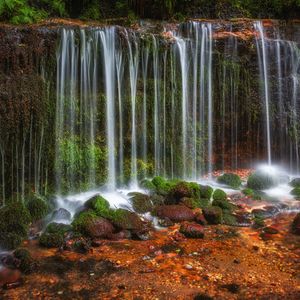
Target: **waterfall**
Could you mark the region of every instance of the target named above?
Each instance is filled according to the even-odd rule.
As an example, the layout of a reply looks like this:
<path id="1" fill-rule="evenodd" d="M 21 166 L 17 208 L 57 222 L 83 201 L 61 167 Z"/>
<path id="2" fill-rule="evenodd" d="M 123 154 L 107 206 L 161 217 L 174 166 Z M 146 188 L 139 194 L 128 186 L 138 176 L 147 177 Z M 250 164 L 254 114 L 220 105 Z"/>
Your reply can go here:
<path id="1" fill-rule="evenodd" d="M 269 89 L 268 64 L 268 59 L 266 47 L 267 47 L 267 41 L 266 43 L 263 27 L 263 25 L 261 21 L 259 21 L 254 24 L 255 28 L 258 32 L 258 36 L 256 40 L 258 55 L 260 73 L 264 86 L 264 92 L 265 110 L 266 122 L 267 144 L 267 155 L 268 163 L 270 166 L 272 161 L 271 156 L 271 143 L 270 120 L 270 108 Z"/>
<path id="2" fill-rule="evenodd" d="M 296 43 L 283 40 L 278 35 L 273 39 L 267 38 L 261 22 L 255 23 L 258 66 L 243 67 L 238 49 L 238 37 L 234 35 L 232 26 L 227 30 L 233 34 L 221 42 L 214 39 L 214 27 L 211 23 L 191 22 L 180 25 L 176 30 L 164 33 L 170 36 L 170 42 L 155 34 L 141 34 L 132 30 L 119 27 L 93 28 L 76 30 L 63 28 L 57 55 L 56 154 L 56 176 L 58 193 L 75 190 L 76 186 L 87 189 L 103 185 L 112 190 L 125 184 L 137 188 L 139 180 L 156 175 L 194 180 L 216 169 L 229 167 L 235 169 L 246 165 L 241 155 L 246 151 L 249 158 L 248 166 L 267 148 L 267 162 L 280 159 L 285 163 L 294 161 L 299 168 L 298 134 L 299 88 L 299 49 Z M 263 93 L 260 99 L 251 96 L 259 91 L 259 82 L 251 81 L 259 70 L 263 84 Z M 275 115 L 285 126 L 276 133 L 271 127 Z M 251 116 L 246 107 L 261 107 L 265 108 Z M 266 132 L 266 148 L 262 146 L 264 141 L 260 135 L 261 129 Z M 274 83 L 279 88 L 273 89 Z"/>

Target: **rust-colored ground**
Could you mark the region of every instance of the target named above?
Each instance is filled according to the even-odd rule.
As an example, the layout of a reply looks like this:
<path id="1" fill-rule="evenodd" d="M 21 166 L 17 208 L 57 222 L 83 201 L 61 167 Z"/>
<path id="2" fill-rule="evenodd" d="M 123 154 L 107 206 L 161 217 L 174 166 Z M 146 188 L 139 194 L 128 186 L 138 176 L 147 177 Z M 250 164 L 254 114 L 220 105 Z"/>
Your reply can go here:
<path id="1" fill-rule="evenodd" d="M 151 241 L 138 241 L 126 240 L 114 242 L 104 240 L 101 246 L 92 249 L 89 254 L 81 254 L 65 251 L 60 253 L 57 249 L 50 250 L 40 249 L 34 241 L 26 245 L 39 263 L 37 270 L 32 274 L 23 276 L 23 284 L 18 288 L 0 291 L 0 299 L 192 299 L 201 293 L 214 299 L 300 299 L 300 237 L 290 234 L 289 227 L 294 214 L 278 216 L 272 223 L 279 229 L 280 234 L 260 237 L 260 231 L 248 228 L 237 228 L 225 226 L 206 226 L 204 239 L 186 239 L 179 235 L 176 226 L 163 231 L 155 232 Z"/>

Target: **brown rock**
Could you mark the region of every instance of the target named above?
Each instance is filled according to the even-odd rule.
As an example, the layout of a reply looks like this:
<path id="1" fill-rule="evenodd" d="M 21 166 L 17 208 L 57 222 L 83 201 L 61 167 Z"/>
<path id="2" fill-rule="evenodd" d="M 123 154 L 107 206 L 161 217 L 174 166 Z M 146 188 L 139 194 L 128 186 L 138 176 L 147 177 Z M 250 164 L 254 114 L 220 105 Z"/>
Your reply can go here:
<path id="1" fill-rule="evenodd" d="M 300 235 L 300 213 L 298 213 L 294 219 L 292 223 L 292 232 L 297 235 Z"/>
<path id="2" fill-rule="evenodd" d="M 19 270 L 15 270 L 4 267 L 1 267 L 0 270 L 0 286 L 3 287 L 11 285 L 15 283 L 20 283 L 21 277 L 21 273 Z"/>
<path id="3" fill-rule="evenodd" d="M 181 225 L 180 230 L 180 232 L 186 236 L 184 237 L 193 238 L 203 238 L 204 236 L 204 227 L 201 225 L 194 223 L 185 222 Z"/>
<path id="4" fill-rule="evenodd" d="M 89 236 L 93 238 L 107 238 L 111 236 L 114 230 L 114 226 L 107 220 L 103 218 L 100 217 L 96 219 L 91 219 L 88 223 L 86 227 L 86 230 Z"/>
<path id="5" fill-rule="evenodd" d="M 189 221 L 195 220 L 194 219 L 194 215 L 192 210 L 187 207 L 179 205 L 163 205 L 165 206 L 160 206 L 156 208 L 157 216 L 160 218 L 167 218 L 174 222 Z"/>

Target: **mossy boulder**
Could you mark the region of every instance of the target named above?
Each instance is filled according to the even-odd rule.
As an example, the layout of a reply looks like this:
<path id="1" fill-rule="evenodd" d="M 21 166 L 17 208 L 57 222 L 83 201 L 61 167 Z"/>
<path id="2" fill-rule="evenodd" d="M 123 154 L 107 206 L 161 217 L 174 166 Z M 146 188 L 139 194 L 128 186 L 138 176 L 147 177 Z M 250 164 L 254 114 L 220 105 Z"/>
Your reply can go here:
<path id="1" fill-rule="evenodd" d="M 291 186 L 295 188 L 300 188 L 300 178 L 295 178 L 288 184 Z"/>
<path id="2" fill-rule="evenodd" d="M 35 266 L 35 262 L 30 253 L 27 249 L 21 248 L 19 248 L 14 251 L 14 257 L 18 259 L 20 263 L 19 265 L 19 269 L 23 272 L 25 273 L 29 273 L 33 270 Z"/>
<path id="3" fill-rule="evenodd" d="M 39 242 L 40 245 L 47 248 L 54 248 L 63 246 L 65 235 L 72 230 L 72 227 L 69 225 L 54 222 L 49 224 L 44 232 L 40 237 Z"/>
<path id="4" fill-rule="evenodd" d="M 276 181 L 274 177 L 271 175 L 265 172 L 259 171 L 255 171 L 255 172 L 251 174 L 248 178 L 247 183 L 247 187 L 252 189 L 255 190 L 261 190 L 268 189 L 276 185 Z"/>
<path id="5" fill-rule="evenodd" d="M 151 197 L 148 195 L 136 192 L 128 193 L 129 199 L 135 212 L 143 214 L 147 212 L 152 211 L 153 207 L 153 204 L 151 200 Z"/>
<path id="6" fill-rule="evenodd" d="M 291 192 L 290 191 L 291 195 L 295 196 L 295 198 L 300 200 L 300 187 L 298 187 L 294 188 Z"/>
<path id="7" fill-rule="evenodd" d="M 106 211 L 110 209 L 110 205 L 108 201 L 106 199 L 99 195 L 93 197 L 86 202 L 85 202 L 84 206 L 88 209 L 94 210 L 96 213 L 100 213 L 100 214 L 104 211 Z"/>
<path id="8" fill-rule="evenodd" d="M 153 184 L 151 180 L 145 179 L 140 182 L 140 186 L 144 189 L 151 191 L 155 191 L 156 190 L 156 186 Z"/>
<path id="9" fill-rule="evenodd" d="M 175 180 L 171 181 L 169 181 L 160 176 L 157 176 L 152 179 L 152 183 L 155 187 L 156 194 L 157 193 L 161 195 L 166 196 L 174 186 L 176 183 L 176 181 Z"/>
<path id="10" fill-rule="evenodd" d="M 200 188 L 200 197 L 204 199 L 210 199 L 212 196 L 213 192 L 213 188 L 207 185 L 201 185 L 199 186 Z"/>
<path id="11" fill-rule="evenodd" d="M 138 231 L 143 229 L 144 225 L 144 224 L 140 217 L 135 213 L 125 209 L 116 209 L 111 217 L 111 221 L 115 226 L 121 230 L 125 230 Z"/>
<path id="12" fill-rule="evenodd" d="M 227 200 L 225 199 L 226 200 L 215 199 L 217 200 L 213 200 L 212 205 L 215 206 L 219 207 L 223 210 L 225 210 L 232 211 L 234 207 L 234 205 Z"/>
<path id="13" fill-rule="evenodd" d="M 48 211 L 48 205 L 45 199 L 40 196 L 41 195 L 33 194 L 28 200 L 26 204 L 28 210 L 31 216 L 32 221 L 37 221 L 41 219 L 47 215 Z"/>
<path id="14" fill-rule="evenodd" d="M 87 225 L 90 220 L 94 220 L 98 217 L 95 211 L 91 210 L 87 210 L 79 213 L 75 216 L 73 221 L 72 224 L 73 230 L 76 232 L 78 232 L 84 235 L 86 235 L 88 234 L 86 230 Z"/>
<path id="15" fill-rule="evenodd" d="M 217 180 L 218 182 L 226 185 L 235 189 L 239 188 L 242 182 L 241 181 L 240 177 L 238 175 L 231 173 L 225 173 L 217 178 Z"/>
<path id="16" fill-rule="evenodd" d="M 223 224 L 230 226 L 237 226 L 238 224 L 237 218 L 232 214 L 230 212 L 226 211 L 223 210 Z"/>
<path id="17" fill-rule="evenodd" d="M 244 188 L 246 189 L 242 189 L 244 190 L 242 191 L 244 195 L 251 197 L 255 196 L 254 195 L 254 190 L 250 188 Z"/>
<path id="18" fill-rule="evenodd" d="M 180 203 L 181 203 L 187 207 L 191 209 L 194 209 L 200 206 L 199 205 L 200 200 L 193 198 L 185 198 L 187 197 L 180 199 Z"/>
<path id="19" fill-rule="evenodd" d="M 31 221 L 31 217 L 28 209 L 24 206 L 22 202 L 18 201 L 15 201 L 10 203 L 4 207 L 0 209 L 0 244 L 2 248 L 9 249 L 13 249 L 17 247 L 21 244 L 23 240 L 27 238 L 29 227 Z"/>
<path id="20" fill-rule="evenodd" d="M 199 201 L 199 207 L 203 209 L 204 208 L 209 207 L 211 204 L 211 200 L 206 198 L 201 198 Z"/>
<path id="21" fill-rule="evenodd" d="M 208 207 L 204 209 L 203 210 L 203 214 L 205 218 L 209 224 L 221 224 L 223 221 L 223 213 L 221 208 L 217 206 L 211 206 L 213 207 Z"/>
<path id="22" fill-rule="evenodd" d="M 265 223 L 264 219 L 260 216 L 255 216 L 253 220 L 253 228 L 261 228 L 265 227 Z"/>
<path id="23" fill-rule="evenodd" d="M 222 201 L 227 199 L 227 195 L 224 191 L 220 189 L 216 189 L 213 194 L 213 200 L 220 200 Z"/>
<path id="24" fill-rule="evenodd" d="M 197 183 L 193 183 L 181 181 L 182 182 L 179 182 L 174 186 L 173 187 L 168 194 L 166 200 L 166 204 L 178 204 L 182 198 L 192 198 L 199 199 L 200 195 L 200 187 Z"/>

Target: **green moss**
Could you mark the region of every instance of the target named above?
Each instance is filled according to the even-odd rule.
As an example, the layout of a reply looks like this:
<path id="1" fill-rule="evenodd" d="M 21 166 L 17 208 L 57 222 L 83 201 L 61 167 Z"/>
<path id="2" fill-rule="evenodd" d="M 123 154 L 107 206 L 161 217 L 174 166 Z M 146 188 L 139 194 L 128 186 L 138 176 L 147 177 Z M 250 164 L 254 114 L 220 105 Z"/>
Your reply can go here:
<path id="1" fill-rule="evenodd" d="M 239 176 L 235 174 L 231 173 L 225 173 L 217 178 L 217 180 L 218 182 L 226 185 L 236 189 L 240 187 L 241 183 L 241 180 Z"/>
<path id="2" fill-rule="evenodd" d="M 72 227 L 69 225 L 58 223 L 53 222 L 48 225 L 45 231 L 41 236 L 39 240 L 39 244 L 44 247 L 49 248 L 54 248 L 63 246 L 65 234 L 70 231 L 71 231 Z"/>
<path id="3" fill-rule="evenodd" d="M 300 199 L 300 187 L 298 187 L 294 188 L 291 192 L 290 191 L 291 195 L 295 196 L 296 199 Z"/>
<path id="4" fill-rule="evenodd" d="M 270 175 L 260 171 L 256 171 L 249 176 L 247 183 L 248 188 L 250 188 L 254 190 L 261 190 L 268 189 L 274 186 L 275 184 L 275 182 L 274 178 Z"/>
<path id="5" fill-rule="evenodd" d="M 205 218 L 209 224 L 221 224 L 223 221 L 223 213 L 221 208 L 216 206 L 211 206 L 213 207 L 208 207 L 204 209 L 203 210 L 203 214 Z"/>
<path id="6" fill-rule="evenodd" d="M 191 198 L 186 198 L 186 197 L 181 199 L 181 203 L 188 207 L 189 208 L 194 209 L 200 207 L 200 201 L 199 199 Z"/>
<path id="7" fill-rule="evenodd" d="M 295 178 L 288 184 L 291 186 L 295 188 L 300 188 L 300 178 Z"/>
<path id="8" fill-rule="evenodd" d="M 226 212 L 223 211 L 223 224 L 231 226 L 235 226 L 237 225 L 237 221 L 235 216 L 230 213 Z"/>
<path id="9" fill-rule="evenodd" d="M 97 215 L 95 211 L 91 210 L 89 210 L 87 211 L 81 212 L 80 214 L 75 217 L 72 223 L 72 228 L 73 226 L 74 231 L 82 233 L 84 235 L 88 234 L 87 233 L 87 226 L 89 221 L 95 219 L 97 219 Z"/>
<path id="10" fill-rule="evenodd" d="M 135 192 L 131 193 L 130 193 L 127 195 L 131 198 L 129 199 L 132 204 L 133 209 L 138 213 L 142 213 L 142 214 L 150 211 L 153 209 L 153 205 L 150 196 L 141 193 Z"/>
<path id="11" fill-rule="evenodd" d="M 265 223 L 264 219 L 259 216 L 255 216 L 254 220 L 253 221 L 253 227 L 256 228 L 260 228 L 265 227 Z"/>
<path id="12" fill-rule="evenodd" d="M 224 191 L 220 189 L 216 189 L 213 194 L 213 200 L 225 200 L 227 199 L 227 195 Z"/>
<path id="13" fill-rule="evenodd" d="M 27 207 L 32 219 L 32 221 L 36 221 L 41 219 L 47 215 L 48 210 L 48 206 L 45 200 L 40 196 L 36 194 L 35 194 L 31 196 L 26 204 Z"/>
<path id="14" fill-rule="evenodd" d="M 206 186 L 200 185 L 200 197 L 204 199 L 210 199 L 213 193 L 213 188 L 209 186 Z"/>
<path id="15" fill-rule="evenodd" d="M 39 240 L 39 244 L 44 247 L 49 248 L 55 248 L 60 247 L 62 246 L 64 242 L 64 236 L 58 233 L 43 233 L 40 238 Z"/>
<path id="16" fill-rule="evenodd" d="M 10 203 L 6 206 L 0 209 L 0 245 L 5 248 L 9 249 L 13 249 L 20 245 L 21 243 L 27 236 L 31 219 L 29 212 L 22 202 L 15 201 Z"/>
<path id="17" fill-rule="evenodd" d="M 152 179 L 152 183 L 155 187 L 156 192 L 159 194 L 163 195 L 167 195 L 176 184 L 176 182 L 172 181 L 168 181 L 165 179 L 159 176 L 157 176 Z"/>
<path id="18" fill-rule="evenodd" d="M 201 198 L 199 201 L 199 207 L 201 208 L 205 208 L 210 206 L 211 204 L 211 203 L 210 199 Z"/>
<path id="19" fill-rule="evenodd" d="M 254 193 L 253 189 L 249 188 L 247 188 L 242 191 L 244 195 L 251 197 L 255 196 L 254 195 Z"/>
<path id="20" fill-rule="evenodd" d="M 152 181 L 145 179 L 143 180 L 142 180 L 140 184 L 142 188 L 143 188 L 150 191 L 154 191 L 156 190 L 156 186 L 152 183 Z"/>
<path id="21" fill-rule="evenodd" d="M 121 229 L 132 230 L 140 229 L 143 225 L 142 221 L 141 220 L 138 215 L 132 212 L 125 209 L 116 209 L 118 210 L 114 210 L 112 215 L 110 216 L 110 220 L 113 224 Z"/>
<path id="22" fill-rule="evenodd" d="M 18 248 L 20 249 L 15 250 L 13 254 L 20 262 L 19 268 L 22 272 L 26 273 L 30 273 L 33 269 L 35 264 L 33 259 L 30 253 L 27 249 L 22 248 Z"/>
<path id="23" fill-rule="evenodd" d="M 94 210 L 97 214 L 110 209 L 110 205 L 109 203 L 106 199 L 99 195 L 96 196 L 88 200 L 85 204 L 85 206 L 86 208 Z"/>

